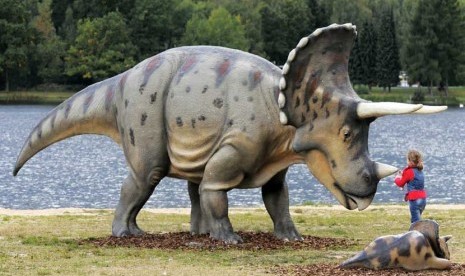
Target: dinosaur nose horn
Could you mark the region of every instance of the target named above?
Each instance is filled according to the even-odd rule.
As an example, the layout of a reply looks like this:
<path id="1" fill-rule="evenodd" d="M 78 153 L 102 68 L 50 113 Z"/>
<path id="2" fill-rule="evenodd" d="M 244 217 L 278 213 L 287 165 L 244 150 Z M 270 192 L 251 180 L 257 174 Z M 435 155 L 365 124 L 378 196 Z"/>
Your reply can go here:
<path id="1" fill-rule="evenodd" d="M 424 106 L 421 104 L 409 104 L 390 102 L 379 102 L 375 103 L 371 102 L 360 102 L 357 106 L 357 116 L 361 119 L 371 118 L 375 118 L 387 115 L 391 115 L 408 114 L 416 111 L 422 108 Z"/>
<path id="2" fill-rule="evenodd" d="M 393 174 L 398 171 L 398 168 L 385 164 L 376 162 L 375 164 L 375 168 L 376 174 L 379 179 L 381 179 L 390 175 Z"/>

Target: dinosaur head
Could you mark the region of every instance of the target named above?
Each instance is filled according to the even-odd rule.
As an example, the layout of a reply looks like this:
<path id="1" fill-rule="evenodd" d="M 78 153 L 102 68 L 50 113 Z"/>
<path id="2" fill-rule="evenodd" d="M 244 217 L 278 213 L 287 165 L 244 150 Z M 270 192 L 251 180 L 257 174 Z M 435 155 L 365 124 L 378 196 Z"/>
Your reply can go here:
<path id="1" fill-rule="evenodd" d="M 422 233 L 428 241 L 434 252 L 436 257 L 443 258 L 450 260 L 450 254 L 447 243 L 452 237 L 451 235 L 443 236 L 439 236 L 439 224 L 433 220 L 426 219 L 424 220 L 420 220 L 411 224 L 409 231 L 418 231 Z"/>
<path id="2" fill-rule="evenodd" d="M 296 48 L 291 51 L 283 70 L 279 85 L 280 91 L 278 99 L 281 123 L 291 125 L 297 128 L 293 144 L 293 149 L 304 156 L 308 167 L 314 176 L 331 191 L 340 203 L 347 208 L 363 210 L 370 204 L 375 194 L 380 179 L 396 172 L 397 168 L 372 161 L 369 157 L 368 146 L 369 125 L 378 117 L 388 115 L 418 113 L 430 113 L 442 111 L 447 107 L 429 107 L 421 105 L 394 103 L 373 103 L 361 99 L 353 89 L 348 76 L 348 65 L 350 52 L 356 35 L 356 28 L 352 24 L 334 25 L 318 29 L 309 36 L 301 39 Z"/>

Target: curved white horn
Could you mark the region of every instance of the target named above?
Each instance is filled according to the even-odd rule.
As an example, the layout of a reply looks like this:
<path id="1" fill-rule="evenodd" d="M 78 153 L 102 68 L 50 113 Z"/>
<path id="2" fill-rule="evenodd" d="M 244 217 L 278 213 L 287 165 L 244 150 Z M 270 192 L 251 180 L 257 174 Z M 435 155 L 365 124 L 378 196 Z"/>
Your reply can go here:
<path id="1" fill-rule="evenodd" d="M 444 111 L 449 107 L 446 106 L 423 106 L 423 107 L 416 111 L 411 114 L 427 114 L 436 113 Z"/>
<path id="2" fill-rule="evenodd" d="M 422 108 L 424 106 L 421 104 L 410 104 L 390 102 L 375 102 L 377 103 L 369 102 L 360 102 L 357 106 L 357 113 L 358 117 L 362 119 L 379 117 L 387 115 L 391 115 L 408 114 L 416 111 Z"/>
<path id="3" fill-rule="evenodd" d="M 375 165 L 376 174 L 379 179 L 386 177 L 395 173 L 398 171 L 398 168 L 385 164 L 376 162 Z"/>

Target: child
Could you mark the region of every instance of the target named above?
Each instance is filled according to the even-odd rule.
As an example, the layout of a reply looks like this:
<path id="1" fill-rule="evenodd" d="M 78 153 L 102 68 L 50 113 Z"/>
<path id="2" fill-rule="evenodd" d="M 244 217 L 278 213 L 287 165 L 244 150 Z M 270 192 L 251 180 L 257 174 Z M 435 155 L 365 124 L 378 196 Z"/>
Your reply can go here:
<path id="1" fill-rule="evenodd" d="M 407 155 L 407 166 L 401 173 L 400 170 L 394 180 L 395 184 L 403 189 L 406 183 L 407 185 L 407 192 L 404 199 L 409 202 L 409 205 L 411 217 L 411 224 L 421 219 L 421 215 L 426 205 L 426 192 L 424 188 L 423 162 L 421 154 L 415 150 L 410 150 Z"/>

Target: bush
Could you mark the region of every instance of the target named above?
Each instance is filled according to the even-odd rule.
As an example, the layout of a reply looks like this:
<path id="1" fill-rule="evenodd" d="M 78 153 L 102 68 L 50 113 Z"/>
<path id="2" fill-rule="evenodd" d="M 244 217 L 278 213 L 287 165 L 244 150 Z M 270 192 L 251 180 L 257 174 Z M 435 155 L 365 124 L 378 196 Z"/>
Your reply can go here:
<path id="1" fill-rule="evenodd" d="M 413 94 L 411 99 L 412 103 L 421 103 L 425 100 L 425 96 L 423 92 L 419 90 L 418 90 L 413 93 L 415 94 Z"/>

